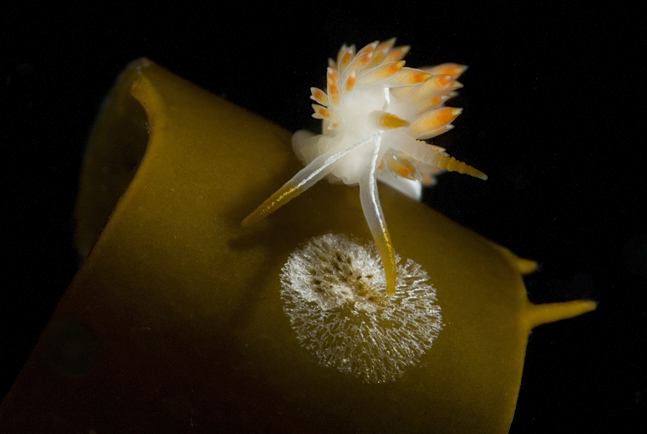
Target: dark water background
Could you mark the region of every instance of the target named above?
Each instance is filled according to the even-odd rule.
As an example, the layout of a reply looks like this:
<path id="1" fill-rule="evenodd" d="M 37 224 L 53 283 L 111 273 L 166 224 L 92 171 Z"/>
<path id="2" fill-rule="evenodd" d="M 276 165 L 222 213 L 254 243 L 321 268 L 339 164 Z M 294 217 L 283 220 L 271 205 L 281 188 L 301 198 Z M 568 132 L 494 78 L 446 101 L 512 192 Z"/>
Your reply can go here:
<path id="1" fill-rule="evenodd" d="M 647 316 L 644 293 L 647 288 L 647 255 L 645 137 L 639 134 L 645 121 L 644 79 L 637 66 L 645 51 L 640 13 L 620 5 L 594 6 L 587 2 L 496 2 L 477 5 L 423 1 L 382 6 L 366 4 L 361 12 L 317 4 L 285 7 L 276 2 L 259 9 L 250 4 L 163 7 L 132 4 L 90 8 L 80 1 L 45 8 L 34 2 L 2 6 L 0 16 L 2 200 L 2 289 L 0 293 L 0 398 L 4 396 L 77 269 L 78 261 L 72 245 L 73 209 L 84 142 L 99 105 L 121 69 L 133 59 L 144 55 L 183 77 L 290 130 L 311 127 L 309 86 L 323 86 L 326 61 L 345 42 L 361 45 L 397 35 L 399 43 L 413 45 L 406 64 L 416 66 L 452 61 L 469 65 L 460 97 L 452 104 L 465 108 L 454 130 L 434 142 L 491 176 L 487 182 L 450 174 L 425 196 L 432 207 L 520 255 L 541 261 L 541 271 L 525 279 L 531 300 L 539 303 L 590 297 L 600 303 L 598 311 L 576 319 L 539 327 L 532 333 L 512 433 L 645 432 L 647 361 L 645 356 Z"/>

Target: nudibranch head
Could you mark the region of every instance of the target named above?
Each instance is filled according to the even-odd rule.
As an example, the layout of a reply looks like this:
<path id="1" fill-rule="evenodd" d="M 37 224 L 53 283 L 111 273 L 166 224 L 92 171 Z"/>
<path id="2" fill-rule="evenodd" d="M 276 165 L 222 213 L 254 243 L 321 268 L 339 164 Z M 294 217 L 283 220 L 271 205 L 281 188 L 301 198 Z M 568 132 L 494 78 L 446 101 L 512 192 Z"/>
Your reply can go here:
<path id="1" fill-rule="evenodd" d="M 402 59 L 410 48 L 406 46 L 394 47 L 395 38 L 381 43 L 377 40 L 356 52 L 355 45 L 341 47 L 336 60 L 330 59 L 327 71 L 327 91 L 311 87 L 314 117 L 323 121 L 323 134 L 315 135 L 306 131 L 297 131 L 293 137 L 293 148 L 305 167 L 243 221 L 245 227 L 258 221 L 327 176 L 329 180 L 359 186 L 362 209 L 380 254 L 385 272 L 387 293 L 392 296 L 395 291 L 396 262 L 394 250 L 379 201 L 376 179 L 381 179 L 409 195 L 419 199 L 421 186 L 435 183 L 435 175 L 444 170 L 462 173 L 483 179 L 488 179 L 482 172 L 448 155 L 444 149 L 423 141 L 452 129 L 451 123 L 462 111 L 458 108 L 444 106 L 445 101 L 453 96 L 461 86 L 457 79 L 465 70 L 466 66 L 450 63 L 418 69 L 405 67 Z"/>

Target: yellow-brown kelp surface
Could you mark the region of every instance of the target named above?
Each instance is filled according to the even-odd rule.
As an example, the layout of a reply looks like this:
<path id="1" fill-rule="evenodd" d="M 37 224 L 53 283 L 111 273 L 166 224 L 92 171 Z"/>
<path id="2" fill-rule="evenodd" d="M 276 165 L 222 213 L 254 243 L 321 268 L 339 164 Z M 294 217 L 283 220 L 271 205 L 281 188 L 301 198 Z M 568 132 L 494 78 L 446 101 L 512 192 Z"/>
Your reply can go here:
<path id="1" fill-rule="evenodd" d="M 48 432 L 53 433 L 361 432 L 506 433 L 510 425 L 519 389 L 528 332 L 539 324 L 575 316 L 595 308 L 594 302 L 582 301 L 535 306 L 528 301 L 521 275 L 534 270 L 534 265 L 389 188 L 380 188 L 380 199 L 399 255 L 419 263 L 437 292 L 437 304 L 442 312 L 442 330 L 418 362 L 390 381 L 372 382 L 321 364 L 297 339 L 281 297 L 281 271 L 289 256 L 310 239 L 331 233 L 371 243 L 355 188 L 322 182 L 256 226 L 242 229 L 240 219 L 301 166 L 290 149 L 290 133 L 181 79 L 144 58 L 129 65 L 107 99 L 89 140 L 77 210 L 77 246 L 86 258 L 0 409 L 0 433 Z"/>

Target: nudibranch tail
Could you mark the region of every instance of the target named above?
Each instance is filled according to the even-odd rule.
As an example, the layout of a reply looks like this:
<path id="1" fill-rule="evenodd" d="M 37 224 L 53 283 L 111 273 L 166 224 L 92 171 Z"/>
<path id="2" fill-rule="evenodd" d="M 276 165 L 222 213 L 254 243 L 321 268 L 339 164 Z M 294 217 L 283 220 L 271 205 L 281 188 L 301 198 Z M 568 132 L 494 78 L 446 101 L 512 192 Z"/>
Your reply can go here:
<path id="1" fill-rule="evenodd" d="M 335 60 L 329 58 L 326 76 L 326 91 L 311 87 L 313 117 L 322 120 L 322 134 L 314 136 L 298 131 L 293 137 L 293 148 L 305 167 L 242 222 L 243 226 L 248 226 L 260 220 L 304 191 L 325 176 L 332 182 L 343 182 L 349 185 L 359 185 L 361 203 L 364 215 L 381 257 L 385 273 L 387 294 L 394 295 L 396 276 L 395 254 L 379 200 L 376 179 L 380 179 L 406 194 L 419 200 L 422 186 L 434 184 L 436 175 L 446 170 L 470 175 L 484 180 L 488 177 L 482 172 L 452 157 L 443 149 L 422 141 L 450 130 L 461 109 L 444 106 L 445 101 L 456 95 L 456 90 L 463 86 L 456 79 L 468 68 L 464 65 L 449 63 L 419 69 L 406 67 L 403 58 L 409 50 L 408 46 L 395 47 L 395 37 L 384 42 L 374 41 L 357 51 L 354 45 L 342 45 Z"/>

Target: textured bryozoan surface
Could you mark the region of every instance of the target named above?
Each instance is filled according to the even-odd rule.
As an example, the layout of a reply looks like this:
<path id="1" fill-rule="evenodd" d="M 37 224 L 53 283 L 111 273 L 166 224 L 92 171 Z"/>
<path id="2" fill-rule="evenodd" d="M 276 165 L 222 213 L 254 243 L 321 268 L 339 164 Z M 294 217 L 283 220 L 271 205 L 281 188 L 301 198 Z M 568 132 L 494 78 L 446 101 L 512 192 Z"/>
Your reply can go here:
<path id="1" fill-rule="evenodd" d="M 281 279 L 284 308 L 301 344 L 317 358 L 319 364 L 353 375 L 367 383 L 379 383 L 396 380 L 409 368 L 419 363 L 421 356 L 429 349 L 442 327 L 441 309 L 436 304 L 436 291 L 428 281 L 429 277 L 420 265 L 410 259 L 402 260 L 398 257 L 396 291 L 395 296 L 387 297 L 383 267 L 376 248 L 363 246 L 343 235 L 328 234 L 313 238 L 292 253 L 282 270 Z"/>

